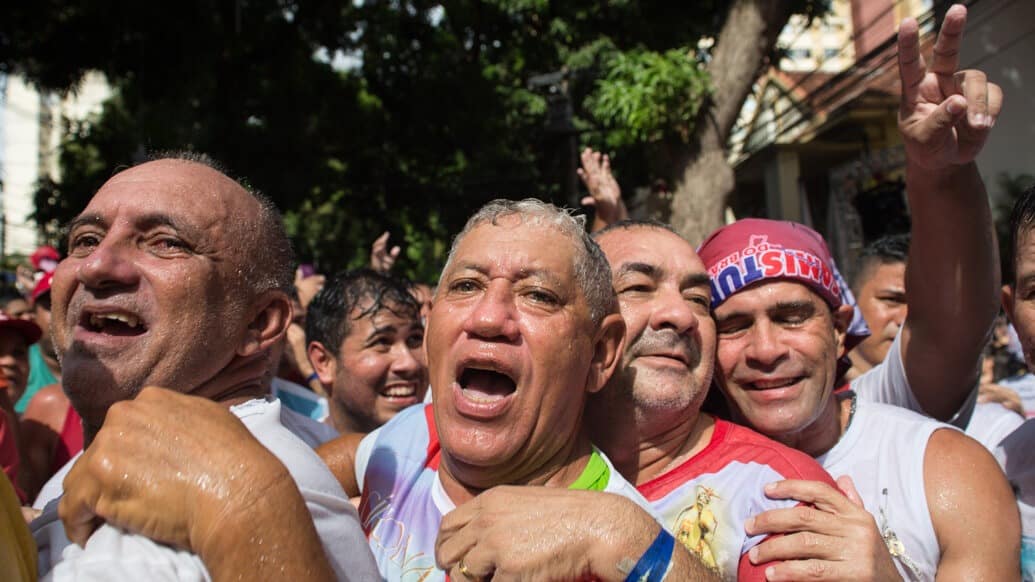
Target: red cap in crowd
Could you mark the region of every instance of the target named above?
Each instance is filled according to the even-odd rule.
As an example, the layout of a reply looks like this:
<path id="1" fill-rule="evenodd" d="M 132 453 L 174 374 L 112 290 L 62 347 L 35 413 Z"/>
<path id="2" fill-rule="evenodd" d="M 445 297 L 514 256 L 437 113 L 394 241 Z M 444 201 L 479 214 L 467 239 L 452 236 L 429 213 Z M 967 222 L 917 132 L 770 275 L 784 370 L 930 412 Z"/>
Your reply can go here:
<path id="1" fill-rule="evenodd" d="M 37 324 L 29 320 L 12 317 L 3 311 L 0 311 L 0 330 L 11 330 L 23 336 L 27 344 L 32 344 L 38 341 L 42 334 L 42 330 Z"/>
<path id="2" fill-rule="evenodd" d="M 50 292 L 53 274 L 47 271 L 36 284 L 31 293 L 31 299 L 34 304 L 40 297 Z"/>
<path id="3" fill-rule="evenodd" d="M 60 254 L 53 246 L 41 246 L 36 249 L 29 258 L 34 268 L 38 271 L 43 271 L 49 273 L 53 271 L 60 259 Z"/>

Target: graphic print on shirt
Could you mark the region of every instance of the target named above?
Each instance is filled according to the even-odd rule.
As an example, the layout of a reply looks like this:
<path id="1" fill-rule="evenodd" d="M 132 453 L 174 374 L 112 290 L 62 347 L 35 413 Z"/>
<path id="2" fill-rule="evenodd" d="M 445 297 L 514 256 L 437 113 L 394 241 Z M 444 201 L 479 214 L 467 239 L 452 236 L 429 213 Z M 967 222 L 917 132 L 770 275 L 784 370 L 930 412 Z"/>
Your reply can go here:
<path id="1" fill-rule="evenodd" d="M 714 545 L 718 522 L 710 506 L 712 500 L 718 497 L 713 489 L 699 484 L 696 488 L 695 502 L 679 514 L 672 530 L 676 532 L 676 539 L 686 547 L 690 552 L 698 557 L 704 565 L 718 574 L 719 570 L 716 549 Z"/>
<path id="2" fill-rule="evenodd" d="M 749 536 L 744 529 L 744 523 L 749 518 L 771 509 L 784 509 L 798 505 L 796 500 L 769 499 L 764 493 L 765 484 L 784 479 L 805 479 L 822 481 L 832 485 L 833 481 L 815 460 L 802 453 L 779 444 L 749 429 L 716 419 L 711 438 L 704 448 L 678 465 L 638 487 L 660 517 L 663 524 L 685 547 L 724 580 L 735 580 L 740 576 L 753 580 L 764 580 L 764 568 L 752 569 L 744 554 L 764 539 L 764 535 Z"/>
<path id="3" fill-rule="evenodd" d="M 882 537 L 889 551 L 893 558 L 903 564 L 911 575 L 913 580 L 922 580 L 922 574 L 919 565 L 907 555 L 905 546 L 896 533 L 891 529 L 888 514 L 888 488 L 882 488 L 882 502 L 879 511 L 879 529 Z"/>
<path id="4" fill-rule="evenodd" d="M 413 553 L 413 548 L 421 546 L 419 542 L 415 542 L 413 533 L 408 531 L 405 521 L 392 518 L 394 511 L 391 497 L 383 500 L 379 493 L 373 493 L 370 499 L 370 511 L 362 523 L 364 530 L 368 532 L 368 541 L 374 553 L 393 565 L 391 570 L 399 573 L 400 580 L 422 582 L 430 578 L 436 571 L 435 557 L 419 550 Z"/>
<path id="5" fill-rule="evenodd" d="M 433 498 L 437 477 L 438 442 L 430 424 L 430 410 L 403 410 L 382 428 L 368 462 L 359 512 L 362 526 L 382 576 L 386 579 L 414 582 L 443 579 L 444 575 L 435 565 L 434 545 L 442 515 Z"/>

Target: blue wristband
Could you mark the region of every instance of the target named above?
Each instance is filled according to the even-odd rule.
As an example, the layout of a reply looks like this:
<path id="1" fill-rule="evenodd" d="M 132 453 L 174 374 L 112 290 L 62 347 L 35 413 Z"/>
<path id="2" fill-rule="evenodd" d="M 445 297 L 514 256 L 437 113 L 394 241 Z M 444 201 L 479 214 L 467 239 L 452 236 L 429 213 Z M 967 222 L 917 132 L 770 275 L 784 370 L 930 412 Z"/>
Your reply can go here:
<path id="1" fill-rule="evenodd" d="M 674 547 L 675 538 L 662 527 L 657 536 L 639 560 L 624 582 L 661 582 L 668 569 Z"/>

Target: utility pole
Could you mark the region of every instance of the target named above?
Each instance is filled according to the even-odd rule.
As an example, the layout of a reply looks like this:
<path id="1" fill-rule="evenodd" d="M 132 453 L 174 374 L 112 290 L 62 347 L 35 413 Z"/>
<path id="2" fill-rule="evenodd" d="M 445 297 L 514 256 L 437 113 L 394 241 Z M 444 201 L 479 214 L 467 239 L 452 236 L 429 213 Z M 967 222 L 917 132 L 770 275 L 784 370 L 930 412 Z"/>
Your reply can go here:
<path id="1" fill-rule="evenodd" d="M 581 197 L 578 188 L 578 155 L 577 132 L 573 119 L 573 107 L 570 92 L 570 83 L 575 74 L 565 66 L 558 71 L 531 77 L 527 84 L 530 89 L 545 89 L 547 93 L 547 116 L 545 127 L 546 132 L 565 137 L 565 168 L 564 187 L 566 200 L 574 208 L 578 208 Z"/>

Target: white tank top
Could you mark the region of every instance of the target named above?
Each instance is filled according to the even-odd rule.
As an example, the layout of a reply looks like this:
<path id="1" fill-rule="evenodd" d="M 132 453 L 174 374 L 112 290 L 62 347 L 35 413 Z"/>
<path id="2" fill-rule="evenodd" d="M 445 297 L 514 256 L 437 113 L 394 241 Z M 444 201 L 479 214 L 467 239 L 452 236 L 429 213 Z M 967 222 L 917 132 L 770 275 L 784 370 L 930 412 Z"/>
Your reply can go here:
<path id="1" fill-rule="evenodd" d="M 940 549 L 930 516 L 924 485 L 924 455 L 931 433 L 950 426 L 898 407 L 860 400 L 850 426 L 834 448 L 816 459 L 835 479 L 846 474 L 851 477 L 868 511 L 874 516 L 900 574 L 907 580 L 934 581 L 940 559 Z"/>

